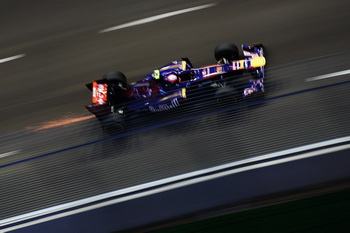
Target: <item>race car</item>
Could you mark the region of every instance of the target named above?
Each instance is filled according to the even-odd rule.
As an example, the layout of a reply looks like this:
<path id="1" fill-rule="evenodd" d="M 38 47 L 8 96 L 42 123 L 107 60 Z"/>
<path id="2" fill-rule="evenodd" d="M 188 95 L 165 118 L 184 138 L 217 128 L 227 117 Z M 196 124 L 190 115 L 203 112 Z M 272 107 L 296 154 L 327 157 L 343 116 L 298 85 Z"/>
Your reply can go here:
<path id="1" fill-rule="evenodd" d="M 264 88 L 265 68 L 266 60 L 264 56 L 264 46 L 260 43 L 249 45 L 241 45 L 243 57 L 240 57 L 238 47 L 231 43 L 221 43 L 215 49 L 214 54 L 217 62 L 212 65 L 197 68 L 192 65 L 191 61 L 187 58 L 170 62 L 170 63 L 155 70 L 142 79 L 134 83 L 128 84 L 126 77 L 122 72 L 116 71 L 107 73 L 101 78 L 85 85 L 92 91 L 92 103 L 86 106 L 89 111 L 95 115 L 107 132 L 112 128 L 112 132 L 121 131 L 125 130 L 126 119 L 134 118 L 142 112 L 156 113 L 161 112 L 171 111 L 191 102 L 200 102 L 205 100 L 208 96 L 213 97 L 219 102 L 223 99 L 229 99 L 235 104 L 255 96 L 262 96 L 265 92 Z M 248 71 L 251 75 L 244 85 L 236 82 L 242 75 L 244 71 Z"/>

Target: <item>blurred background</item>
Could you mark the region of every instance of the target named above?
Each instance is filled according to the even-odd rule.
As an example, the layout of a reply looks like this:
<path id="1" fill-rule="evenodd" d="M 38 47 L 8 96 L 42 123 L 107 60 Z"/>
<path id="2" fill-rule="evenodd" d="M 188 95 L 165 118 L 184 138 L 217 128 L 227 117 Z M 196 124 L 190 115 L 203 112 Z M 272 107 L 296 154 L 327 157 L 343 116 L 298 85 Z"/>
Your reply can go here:
<path id="1" fill-rule="evenodd" d="M 1 90 L 1 111 L 0 128 L 2 134 L 22 129 L 45 121 L 57 119 L 66 114 L 85 112 L 83 106 L 90 102 L 90 94 L 83 84 L 102 76 L 107 71 L 119 70 L 125 73 L 130 81 L 134 81 L 158 67 L 182 56 L 188 56 L 196 66 L 206 65 L 215 62 L 213 54 L 214 47 L 221 42 L 229 41 L 238 44 L 243 43 L 264 42 L 269 53 L 268 65 L 272 67 L 304 59 L 345 51 L 349 49 L 349 2 L 344 0 L 326 1 L 309 0 L 303 1 L 231 1 L 227 0 L 211 1 L 162 1 L 150 0 L 145 3 L 141 1 L 78 1 L 40 1 L 2 0 L 0 10 L 1 27 L 0 48 L 0 59 L 22 54 L 26 54 L 23 58 L 0 64 Z M 104 33 L 98 33 L 104 29 L 144 18 L 211 3 L 216 3 L 212 7 L 166 18 L 158 21 Z"/>
<path id="2" fill-rule="evenodd" d="M 262 1 L 250 0 L 241 1 L 231 0 L 165 0 L 102 0 L 98 1 L 90 0 L 0 0 L 0 141 L 1 215 L 3 219 L 36 210 L 148 182 L 282 150 L 347 136 L 350 131 L 348 87 L 349 74 L 314 82 L 304 81 L 308 78 L 340 71 L 349 70 L 350 4 L 348 0 L 300 0 L 288 1 L 266 0 Z M 106 140 L 97 123 L 83 107 L 91 102 L 91 93 L 84 84 L 99 78 L 106 72 L 118 70 L 126 74 L 129 82 L 136 81 L 168 62 L 187 56 L 196 67 L 215 63 L 214 47 L 221 42 L 231 42 L 238 45 L 262 42 L 267 49 L 267 98 L 275 99 L 258 108 L 244 109 L 212 115 L 135 134 L 129 137 Z M 204 6 L 199 9 L 150 22 L 106 32 L 102 30 L 147 18 L 199 6 Z M 56 123 L 68 118 L 76 124 L 49 130 L 40 126 Z M 261 177 L 261 185 L 269 183 L 268 177 Z M 322 89 L 328 85 L 335 85 L 333 89 Z M 31 132 L 32 127 L 39 127 L 39 131 Z"/>

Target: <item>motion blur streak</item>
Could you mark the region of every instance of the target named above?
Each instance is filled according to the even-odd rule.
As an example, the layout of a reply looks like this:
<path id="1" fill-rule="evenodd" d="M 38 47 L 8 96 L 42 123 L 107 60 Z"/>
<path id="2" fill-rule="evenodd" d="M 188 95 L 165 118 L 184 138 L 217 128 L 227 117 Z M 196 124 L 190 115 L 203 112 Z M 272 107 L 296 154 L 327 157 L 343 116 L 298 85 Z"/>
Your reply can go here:
<path id="1" fill-rule="evenodd" d="M 13 56 L 6 58 L 0 59 L 0 63 L 4 63 L 10 61 L 21 58 L 25 56 L 25 54 L 21 54 L 19 55 Z"/>
<path id="2" fill-rule="evenodd" d="M 348 70 L 346 70 L 337 72 L 324 75 L 318 76 L 311 78 L 306 79 L 306 81 L 313 81 L 329 78 L 333 77 L 340 76 L 348 74 L 350 74 L 350 69 Z"/>
<path id="3" fill-rule="evenodd" d="M 19 150 L 14 151 L 9 152 L 1 154 L 0 153 L 0 158 L 4 158 L 9 156 L 14 155 L 19 153 Z"/>
<path id="4" fill-rule="evenodd" d="M 216 5 L 216 3 L 210 3 L 212 4 L 208 4 L 200 6 L 190 8 L 176 11 L 162 14 L 160 15 L 150 17 L 138 20 L 128 23 L 113 27 L 105 29 L 100 31 L 100 33 L 103 33 L 116 30 L 139 25 L 152 22 L 177 15 L 186 13 L 203 9 L 211 7 Z"/>

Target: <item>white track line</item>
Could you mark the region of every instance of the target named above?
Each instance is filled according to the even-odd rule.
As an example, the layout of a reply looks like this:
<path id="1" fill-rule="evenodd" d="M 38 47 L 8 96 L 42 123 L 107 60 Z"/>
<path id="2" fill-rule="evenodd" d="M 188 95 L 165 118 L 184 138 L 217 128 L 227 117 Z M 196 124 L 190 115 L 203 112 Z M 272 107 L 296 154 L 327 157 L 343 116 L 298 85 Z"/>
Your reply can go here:
<path id="1" fill-rule="evenodd" d="M 329 148 L 318 151 L 310 152 L 290 158 L 286 158 L 274 161 L 266 162 L 260 164 L 252 165 L 246 167 L 238 168 L 233 170 L 221 172 L 220 174 L 213 174 L 203 178 L 202 177 L 173 184 L 153 190 L 146 191 L 141 193 L 134 194 L 116 199 L 115 199 L 85 207 L 54 215 L 32 221 L 27 222 L 22 224 L 13 226 L 3 230 L 4 233 L 41 223 L 52 220 L 76 214 L 119 203 L 150 195 L 155 194 L 190 185 L 205 181 L 210 180 L 228 175 L 264 167 L 270 166 L 293 161 L 312 157 L 320 155 L 334 152 L 342 150 L 349 149 L 350 145 L 336 146 L 338 147 Z M 32 216 L 33 218 L 38 216 Z"/>
<path id="2" fill-rule="evenodd" d="M 348 70 L 346 70 L 337 72 L 324 75 L 313 77 L 311 78 L 307 78 L 306 80 L 307 82 L 319 80 L 333 77 L 340 76 L 348 74 L 350 74 L 350 69 Z"/>
<path id="3" fill-rule="evenodd" d="M 10 61 L 21 58 L 25 56 L 25 54 L 22 54 L 18 55 L 6 58 L 0 59 L 0 63 L 4 63 Z"/>
<path id="4" fill-rule="evenodd" d="M 99 33 L 103 33 L 121 29 L 124 28 L 135 26 L 137 25 L 149 23 L 155 21 L 169 17 L 190 12 L 199 10 L 215 6 L 217 4 L 215 3 L 210 3 L 212 4 L 208 4 L 190 8 L 185 9 L 166 13 L 150 17 L 134 21 L 124 24 L 123 24 L 113 27 L 108 28 L 100 31 Z"/>
<path id="5" fill-rule="evenodd" d="M 230 163 L 221 165 L 214 167 L 188 173 L 155 181 L 103 194 L 68 203 L 39 210 L 6 219 L 0 220 L 0 226 L 3 226 L 26 220 L 48 214 L 53 214 L 52 216 L 18 225 L 8 228 L 5 232 L 12 230 L 18 229 L 23 227 L 69 215 L 78 213 L 129 200 L 185 186 L 221 177 L 227 175 L 269 166 L 307 158 L 350 148 L 349 144 L 341 146 L 335 146 L 337 144 L 350 141 L 350 136 L 329 140 L 303 146 L 286 150 L 268 154 Z M 111 200 L 107 202 L 104 202 L 55 215 L 54 213 L 56 212 L 102 200 L 108 198 L 117 197 L 118 195 L 127 194 L 136 191 L 143 191 L 139 193 Z M 293 153 L 302 153 L 302 154 L 286 158 L 278 159 L 257 164 L 216 173 L 217 171 L 226 169 L 231 167 L 272 158 L 284 156 Z M 150 190 L 145 192 L 143 189 L 152 188 L 159 185 L 163 185 L 186 178 L 187 180 L 181 182 Z M 323 149 L 318 148 L 335 145 L 329 148 Z M 203 175 L 214 172 L 214 174 L 203 176 Z M 315 151 L 308 152 L 308 150 L 315 150 Z"/>
<path id="6" fill-rule="evenodd" d="M 0 159 L 3 158 L 17 154 L 21 151 L 17 150 L 15 151 L 8 152 L 6 153 L 0 154 Z"/>
<path id="7" fill-rule="evenodd" d="M 349 149 L 350 145 L 344 145 L 338 146 L 332 148 L 328 148 L 317 151 L 309 152 L 289 158 L 280 159 L 280 160 L 265 162 L 260 164 L 252 165 L 245 167 L 239 168 L 232 170 L 222 172 L 219 174 L 213 174 L 206 177 L 201 177 L 190 180 L 184 181 L 155 189 L 156 190 L 151 190 L 115 199 L 89 206 L 50 216 L 44 218 L 31 221 L 18 225 L 13 226 L 3 230 L 4 233 L 19 229 L 33 225 L 60 218 L 99 208 L 142 197 L 150 195 L 155 194 L 173 189 L 182 187 L 217 178 L 237 173 L 255 169 L 279 164 L 293 161 L 312 157 L 342 150 Z M 34 218 L 39 216 L 31 216 Z"/>

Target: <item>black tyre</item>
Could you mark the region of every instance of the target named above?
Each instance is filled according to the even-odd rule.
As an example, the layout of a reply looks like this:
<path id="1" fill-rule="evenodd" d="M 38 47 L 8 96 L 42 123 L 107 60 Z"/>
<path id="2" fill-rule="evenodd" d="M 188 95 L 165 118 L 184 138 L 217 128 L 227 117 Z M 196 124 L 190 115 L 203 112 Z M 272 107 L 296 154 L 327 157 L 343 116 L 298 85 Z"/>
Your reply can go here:
<path id="1" fill-rule="evenodd" d="M 120 134 L 125 132 L 125 127 L 122 123 L 114 122 L 115 123 L 110 123 L 102 126 L 103 129 L 105 133 L 107 133 L 109 135 L 115 135 Z"/>
<path id="2" fill-rule="evenodd" d="M 127 80 L 125 75 L 121 72 L 117 71 L 112 71 L 114 72 L 109 72 L 104 75 L 103 78 L 108 80 L 109 82 L 114 83 L 122 83 L 125 88 L 127 85 Z"/>
<path id="3" fill-rule="evenodd" d="M 122 72 L 116 71 L 111 72 L 107 73 L 102 77 L 107 80 L 108 84 L 108 99 L 110 103 L 110 105 L 119 105 L 123 102 L 125 101 L 125 93 L 127 89 L 128 85 L 127 82 L 126 77 Z"/>
<path id="4" fill-rule="evenodd" d="M 217 61 L 221 62 L 225 60 L 231 62 L 231 61 L 239 59 L 239 54 L 237 46 L 231 43 L 222 43 L 218 45 L 217 45 L 214 52 L 215 57 Z"/>
<path id="5" fill-rule="evenodd" d="M 123 133 L 125 129 L 125 125 L 126 127 L 124 116 L 118 113 L 111 113 L 107 115 L 106 115 L 104 119 L 101 122 L 103 130 L 107 133 L 111 135 L 116 134 Z"/>

